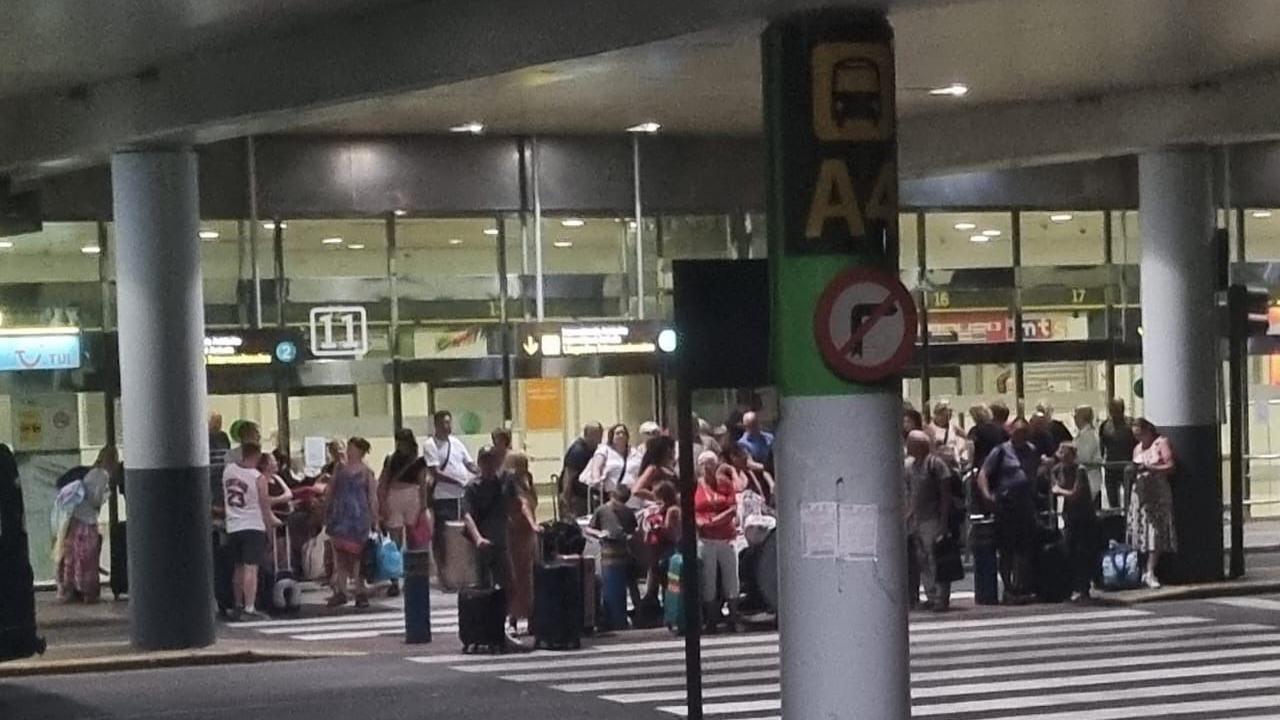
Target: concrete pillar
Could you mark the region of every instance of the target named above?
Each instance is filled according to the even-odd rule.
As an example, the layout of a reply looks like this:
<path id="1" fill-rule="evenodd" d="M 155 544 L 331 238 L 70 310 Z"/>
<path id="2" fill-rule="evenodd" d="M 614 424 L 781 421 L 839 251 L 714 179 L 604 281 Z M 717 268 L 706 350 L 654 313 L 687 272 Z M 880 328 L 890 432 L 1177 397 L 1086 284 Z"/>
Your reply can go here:
<path id="1" fill-rule="evenodd" d="M 113 156 L 111 165 L 116 235 L 119 347 L 123 414 L 126 495 L 129 506 L 128 537 L 131 631 L 133 645 L 145 649 L 201 648 L 214 642 L 211 557 L 206 380 L 203 358 L 204 316 L 198 234 L 197 158 L 190 149 L 122 151 Z"/>
<path id="2" fill-rule="evenodd" d="M 905 534 L 903 525 L 900 370 L 915 342 L 915 307 L 897 279 L 896 115 L 892 31 L 882 11 L 842 8 L 798 13 L 772 21 L 762 36 L 769 177 L 769 257 L 773 304 L 773 370 L 781 412 L 776 448 L 779 508 L 781 716 L 794 719 L 841 718 L 904 720 L 910 717 Z M 861 320 L 866 308 L 875 308 L 875 320 Z"/>
<path id="3" fill-rule="evenodd" d="M 1169 558 L 1161 577 L 1183 582 L 1221 579 L 1223 566 L 1222 501 L 1218 407 L 1218 344 L 1221 333 L 1216 306 L 1214 231 L 1215 223 L 1212 189 L 1212 163 L 1208 149 L 1192 148 L 1149 152 L 1139 157 L 1140 218 L 1142 243 L 1141 278 L 1144 395 L 1146 416 L 1170 439 L 1179 465 L 1172 484 L 1179 552 Z"/>

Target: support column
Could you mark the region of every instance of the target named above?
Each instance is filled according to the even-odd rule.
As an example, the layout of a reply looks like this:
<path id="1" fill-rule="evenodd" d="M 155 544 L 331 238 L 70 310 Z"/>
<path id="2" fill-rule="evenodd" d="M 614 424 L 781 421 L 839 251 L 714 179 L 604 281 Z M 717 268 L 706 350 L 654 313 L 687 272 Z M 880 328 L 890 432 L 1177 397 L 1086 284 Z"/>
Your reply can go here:
<path id="1" fill-rule="evenodd" d="M 113 155 L 111 167 L 117 242 L 116 261 L 120 366 L 125 448 L 131 631 L 132 644 L 143 649 L 176 649 L 206 646 L 214 642 L 210 532 L 210 491 L 205 368 L 202 355 L 205 324 L 198 238 L 197 158 L 189 148 L 119 152 Z"/>
<path id="2" fill-rule="evenodd" d="M 770 23 L 763 36 L 766 131 L 768 155 L 773 372 L 781 400 L 776 462 L 778 478 L 782 717 L 791 718 L 854 718 L 904 720 L 910 717 L 904 530 L 902 508 L 901 384 L 892 358 L 880 364 L 887 372 L 855 381 L 845 364 L 866 362 L 884 334 L 913 343 L 915 311 L 879 295 L 851 308 L 845 299 L 824 308 L 827 291 L 856 267 L 896 285 L 897 261 L 896 133 L 892 31 L 882 11 L 834 9 L 793 14 Z M 833 347 L 841 362 L 830 360 L 822 342 Z M 858 308 L 871 309 L 874 318 L 860 320 Z"/>
<path id="3" fill-rule="evenodd" d="M 1142 254 L 1140 270 L 1143 337 L 1143 378 L 1146 416 L 1169 438 L 1177 459 L 1177 471 L 1172 482 L 1178 551 L 1165 562 L 1160 576 L 1179 583 L 1219 580 L 1223 573 L 1222 494 L 1218 408 L 1218 348 L 1220 332 L 1215 296 L 1214 216 L 1211 157 L 1207 149 L 1191 148 L 1146 153 L 1139 157 L 1139 189 Z"/>

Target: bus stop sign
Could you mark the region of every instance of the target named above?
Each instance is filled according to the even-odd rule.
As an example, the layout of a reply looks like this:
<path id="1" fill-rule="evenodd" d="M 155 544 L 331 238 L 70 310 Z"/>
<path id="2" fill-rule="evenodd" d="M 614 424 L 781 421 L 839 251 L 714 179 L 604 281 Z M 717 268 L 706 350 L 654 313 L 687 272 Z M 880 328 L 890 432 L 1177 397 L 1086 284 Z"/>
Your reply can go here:
<path id="1" fill-rule="evenodd" d="M 847 380 L 863 383 L 873 383 L 896 375 L 910 359 L 914 350 L 918 327 L 917 310 L 909 292 L 893 274 L 871 267 L 860 266 L 850 268 L 831 280 L 820 297 L 814 315 L 814 337 L 825 362 L 834 373 Z"/>

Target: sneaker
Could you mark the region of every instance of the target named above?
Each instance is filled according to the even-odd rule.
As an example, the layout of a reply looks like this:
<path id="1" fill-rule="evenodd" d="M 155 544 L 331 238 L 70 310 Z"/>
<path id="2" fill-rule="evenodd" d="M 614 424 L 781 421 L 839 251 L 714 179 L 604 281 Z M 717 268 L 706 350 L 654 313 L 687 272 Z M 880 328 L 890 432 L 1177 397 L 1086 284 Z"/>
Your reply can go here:
<path id="1" fill-rule="evenodd" d="M 393 581 L 390 585 L 387 592 L 387 597 L 391 598 L 398 597 L 401 593 L 399 585 L 397 582 Z"/>
<path id="2" fill-rule="evenodd" d="M 1163 586 L 1153 574 L 1147 574 L 1143 576 L 1143 583 L 1150 589 L 1159 589 Z"/>
<path id="3" fill-rule="evenodd" d="M 240 613 L 240 620 L 259 620 L 265 616 L 255 609 L 247 608 Z"/>
<path id="4" fill-rule="evenodd" d="M 368 598 L 364 596 L 358 596 L 355 602 L 355 609 L 366 609 L 370 607 L 370 602 Z"/>
<path id="5" fill-rule="evenodd" d="M 325 603 L 326 607 L 331 608 L 336 608 L 345 606 L 348 601 L 347 597 L 344 595 L 335 594 L 330 596 Z"/>
<path id="6" fill-rule="evenodd" d="M 226 622 L 231 623 L 237 623 L 243 621 L 242 610 L 238 608 L 230 608 L 225 611 L 223 616 Z"/>

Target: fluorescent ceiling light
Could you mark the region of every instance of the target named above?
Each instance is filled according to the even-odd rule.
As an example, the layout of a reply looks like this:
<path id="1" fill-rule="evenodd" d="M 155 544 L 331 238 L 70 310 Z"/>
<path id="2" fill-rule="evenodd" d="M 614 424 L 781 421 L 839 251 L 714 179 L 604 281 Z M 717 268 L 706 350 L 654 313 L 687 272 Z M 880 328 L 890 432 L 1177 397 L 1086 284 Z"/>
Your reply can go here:
<path id="1" fill-rule="evenodd" d="M 101 247 L 94 245 L 82 246 L 81 251 L 82 253 L 88 255 L 98 255 L 101 251 Z"/>
<path id="2" fill-rule="evenodd" d="M 331 245 L 343 244 L 343 238 L 339 237 L 327 237 L 321 240 L 322 244 Z"/>
<path id="3" fill-rule="evenodd" d="M 271 221 L 266 221 L 262 223 L 262 228 L 269 230 L 274 230 L 276 226 L 275 222 Z M 288 227 L 287 222 L 280 222 L 280 228 L 285 229 Z"/>
<path id="4" fill-rule="evenodd" d="M 488 236 L 495 236 L 499 235 L 499 230 L 496 228 L 488 228 L 483 231 L 483 233 Z"/>
<path id="5" fill-rule="evenodd" d="M 661 128 L 661 124 L 651 121 L 647 121 L 627 128 L 627 132 L 636 133 L 641 133 L 650 134 L 658 132 Z"/>
<path id="6" fill-rule="evenodd" d="M 982 231 L 981 235 L 991 238 L 998 237 L 1002 235 L 1002 231 L 995 229 L 988 229 Z"/>
<path id="7" fill-rule="evenodd" d="M 12 249 L 14 246 L 14 242 L 5 240 L 0 240 L 0 249 Z"/>
<path id="8" fill-rule="evenodd" d="M 475 135 L 481 134 L 485 128 L 484 124 L 478 121 L 473 121 L 450 127 L 450 132 L 459 133 L 467 133 Z"/>
<path id="9" fill-rule="evenodd" d="M 408 214 L 408 211 L 404 209 L 397 209 L 393 211 L 394 215 L 398 217 L 402 217 Z"/>
<path id="10" fill-rule="evenodd" d="M 577 218 L 569 218 L 561 221 L 561 226 L 568 228 L 579 228 L 585 226 L 585 221 Z"/>
<path id="11" fill-rule="evenodd" d="M 201 230 L 198 234 L 199 238 L 203 240 L 215 240 L 219 238 L 221 234 L 217 231 L 209 230 Z"/>
<path id="12" fill-rule="evenodd" d="M 573 247 L 574 242 L 566 240 L 553 241 L 553 247 L 564 249 Z"/>
<path id="13" fill-rule="evenodd" d="M 458 238 L 452 238 L 448 240 L 449 245 L 456 246 L 463 244 L 463 240 Z"/>
<path id="14" fill-rule="evenodd" d="M 348 248 L 352 250 L 362 250 L 366 248 L 365 244 L 359 243 L 348 245 Z"/>
<path id="15" fill-rule="evenodd" d="M 1055 223 L 1063 223 L 1071 221 L 1074 216 L 1070 213 L 1057 213 L 1050 215 L 1049 220 Z"/>
<path id="16" fill-rule="evenodd" d="M 1251 213 L 1252 217 L 1259 219 L 1264 219 L 1272 217 L 1273 212 L 1268 210 L 1256 210 Z"/>
<path id="17" fill-rule="evenodd" d="M 929 90 L 929 95 L 936 96 L 963 97 L 969 92 L 969 87 L 962 83 L 954 82 L 945 86 L 933 88 Z"/>
<path id="18" fill-rule="evenodd" d="M 985 235 L 971 235 L 969 238 L 970 242 L 977 243 L 986 243 L 990 242 L 991 238 Z"/>
<path id="19" fill-rule="evenodd" d="M 976 224 L 971 222 L 959 222 L 953 226 L 955 230 L 960 231 L 971 231 L 976 229 Z"/>

